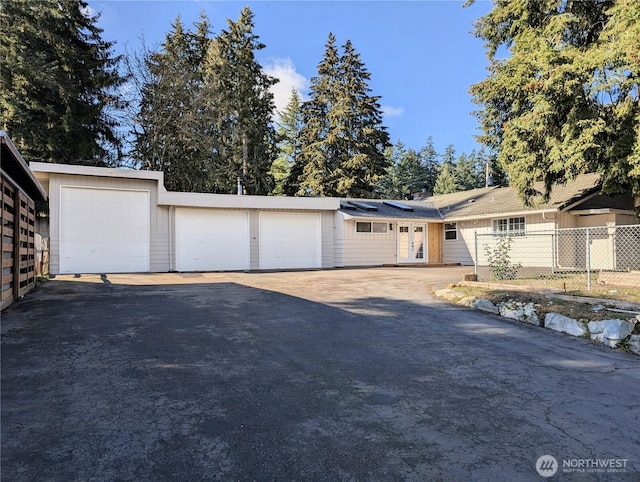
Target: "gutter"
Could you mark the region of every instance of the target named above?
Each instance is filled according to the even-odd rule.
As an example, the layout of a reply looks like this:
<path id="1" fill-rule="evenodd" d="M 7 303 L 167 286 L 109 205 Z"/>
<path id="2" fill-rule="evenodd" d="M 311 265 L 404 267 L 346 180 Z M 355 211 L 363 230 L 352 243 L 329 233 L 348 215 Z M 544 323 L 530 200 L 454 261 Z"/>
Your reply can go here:
<path id="1" fill-rule="evenodd" d="M 444 222 L 450 222 L 465 221 L 479 219 L 487 219 L 498 218 L 508 216 L 506 217 L 524 216 L 534 214 L 541 214 L 554 213 L 561 212 L 556 208 L 551 209 L 536 210 L 522 211 L 513 211 L 492 213 L 488 214 L 477 215 L 473 215 L 457 217 L 453 216 L 449 217 L 444 213 Z"/>

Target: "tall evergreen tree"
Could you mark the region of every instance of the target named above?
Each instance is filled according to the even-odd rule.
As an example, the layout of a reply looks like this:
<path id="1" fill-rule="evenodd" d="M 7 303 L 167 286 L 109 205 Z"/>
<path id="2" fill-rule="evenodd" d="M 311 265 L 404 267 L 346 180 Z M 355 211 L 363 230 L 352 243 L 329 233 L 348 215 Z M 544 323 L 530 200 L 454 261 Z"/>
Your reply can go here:
<path id="1" fill-rule="evenodd" d="M 373 197 L 389 165 L 383 151 L 390 145 L 388 134 L 382 124 L 382 117 L 378 97 L 370 95 L 369 81 L 370 75 L 350 41 L 343 46 L 343 55 L 339 57 L 334 35 L 330 34 L 322 60 L 318 67 L 318 76 L 312 78 L 311 99 L 303 105 L 304 126 L 301 133 L 301 158 L 304 166 L 298 194 L 327 195 L 354 197 Z"/>
<path id="2" fill-rule="evenodd" d="M 335 180 L 333 176 L 339 165 L 339 160 L 336 143 L 337 136 L 335 123 L 330 122 L 329 115 L 335 102 L 336 93 L 339 88 L 339 56 L 335 41 L 335 36 L 330 32 L 322 59 L 318 66 L 317 76 L 312 77 L 310 89 L 310 99 L 302 104 L 302 112 L 304 124 L 300 134 L 302 173 L 297 179 L 292 179 L 290 184 L 298 187 L 297 195 L 311 195 L 320 196 L 331 195 L 336 192 Z"/>
<path id="3" fill-rule="evenodd" d="M 118 162 L 121 141 L 112 112 L 122 107 L 117 91 L 124 81 L 117 69 L 120 58 L 112 53 L 112 44 L 101 39 L 102 30 L 97 27 L 98 16 L 89 16 L 87 3 L 81 0 L 40 0 L 36 2 L 20 1 L 5 1 L 0 3 L 0 22 L 2 33 L 0 37 L 0 125 L 10 134 L 26 160 L 91 165 L 112 165 Z"/>
<path id="4" fill-rule="evenodd" d="M 291 95 L 286 107 L 280 114 L 276 133 L 278 141 L 277 147 L 279 153 L 278 157 L 274 162 L 271 169 L 271 174 L 274 178 L 275 186 L 272 194 L 277 195 L 295 195 L 298 189 L 297 182 L 298 177 L 302 174 L 300 163 L 300 143 L 299 139 L 301 130 L 303 125 L 303 120 L 301 108 L 301 99 L 296 89 L 292 89 Z"/>
<path id="5" fill-rule="evenodd" d="M 450 143 L 445 150 L 442 157 L 442 166 L 434 187 L 433 195 L 437 195 L 450 193 L 463 190 L 463 189 L 456 175 L 455 168 L 455 148 Z"/>
<path id="6" fill-rule="evenodd" d="M 420 149 L 419 154 L 421 161 L 425 171 L 425 183 L 424 188 L 427 193 L 433 193 L 436 181 L 440 171 L 439 155 L 435 148 L 432 136 L 428 137 L 425 145 Z"/>
<path id="7" fill-rule="evenodd" d="M 354 197 L 373 197 L 376 187 L 388 168 L 388 164 L 383 151 L 390 145 L 389 136 L 382 122 L 382 114 L 378 96 L 372 96 L 369 86 L 370 74 L 349 39 L 343 47 L 339 71 L 341 89 L 338 93 L 335 106 L 330 113 L 330 117 L 338 128 L 338 150 L 340 157 L 340 166 L 338 170 L 337 194 L 341 196 Z"/>
<path id="8" fill-rule="evenodd" d="M 388 148 L 385 152 L 387 158 L 387 162 L 392 165 L 388 168 L 388 173 L 381 184 L 381 195 L 386 198 L 393 199 L 411 199 L 413 193 L 419 192 L 425 189 L 427 173 L 424 167 L 421 159 L 419 153 L 412 149 L 407 149 L 400 140 L 393 146 Z"/>
<path id="9" fill-rule="evenodd" d="M 498 162 L 497 156 L 494 152 L 490 152 L 483 148 L 482 148 L 476 153 L 477 159 L 477 163 L 481 171 L 483 172 L 479 173 L 479 177 L 482 176 L 481 186 L 485 186 L 486 182 L 487 164 L 488 166 L 488 171 L 490 178 L 491 184 L 495 186 L 506 186 L 509 184 L 507 175 Z"/>
<path id="10" fill-rule="evenodd" d="M 210 40 L 210 27 L 207 18 L 202 15 L 194 33 L 185 29 L 180 17 L 176 18 L 171 30 L 166 36 L 160 51 L 147 54 L 145 60 L 145 81 L 141 87 L 141 98 L 134 131 L 135 140 L 132 155 L 138 166 L 143 169 L 164 171 L 165 185 L 170 190 L 190 192 L 208 192 L 214 190 L 215 179 L 212 172 L 210 150 L 205 147 L 210 144 L 202 107 L 203 103 L 202 88 L 203 84 L 202 65 Z"/>
<path id="11" fill-rule="evenodd" d="M 269 90 L 278 80 L 265 74 L 254 53 L 266 47 L 254 32 L 253 12 L 245 6 L 236 22 L 228 20 L 227 30 L 223 30 L 212 42 L 205 63 L 205 95 L 210 99 L 213 124 L 218 137 L 215 153 L 219 160 L 219 168 L 216 174 L 218 192 L 234 192 L 237 178 L 241 178 L 246 192 L 252 194 L 268 194 L 273 188 L 273 179 L 269 174 L 271 166 L 277 155 L 275 129 L 272 123 L 272 117 L 275 107 L 273 95 Z"/>
<path id="12" fill-rule="evenodd" d="M 476 23 L 476 35 L 485 40 L 490 65 L 487 79 L 471 87 L 475 102 L 481 106 L 478 116 L 484 130 L 481 141 L 497 153 L 499 163 L 508 173 L 511 184 L 528 200 L 535 194 L 533 182 L 544 181 L 547 195 L 555 182 L 564 182 L 583 172 L 600 172 L 604 180 L 604 192 L 615 193 L 631 188 L 640 197 L 640 67 L 638 59 L 638 46 L 640 42 L 640 1 L 594 0 L 572 1 L 547 0 L 514 2 L 500 0 L 492 11 Z M 511 54 L 505 59 L 497 59 L 497 52 L 506 46 Z"/>
<path id="13" fill-rule="evenodd" d="M 265 47 L 253 33 L 253 13 L 246 7 L 237 22 L 228 21 L 228 28 L 213 39 L 210 34 L 210 26 L 205 14 L 201 15 L 195 31 L 186 30 L 179 17 L 167 35 L 161 49 L 146 56 L 145 67 L 146 78 L 141 89 L 141 98 L 135 133 L 136 139 L 133 156 L 142 169 L 164 170 L 167 189 L 183 191 L 235 193 L 238 178 L 242 179 L 246 193 L 267 195 L 273 187 L 273 178 L 269 173 L 275 154 L 275 130 L 270 119 L 274 108 L 273 97 L 269 89 L 277 80 L 264 74 L 253 53 Z"/>
<path id="14" fill-rule="evenodd" d="M 467 190 L 477 188 L 477 174 L 475 152 L 473 152 L 469 155 L 463 152 L 457 159 L 454 166 L 453 174 L 460 186 L 461 190 Z"/>

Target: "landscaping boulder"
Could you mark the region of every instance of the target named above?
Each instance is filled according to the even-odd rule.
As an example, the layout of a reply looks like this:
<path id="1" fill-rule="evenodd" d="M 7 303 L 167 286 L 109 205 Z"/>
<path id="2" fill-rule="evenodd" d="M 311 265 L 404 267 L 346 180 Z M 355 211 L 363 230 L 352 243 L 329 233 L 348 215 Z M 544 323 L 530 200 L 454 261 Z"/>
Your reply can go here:
<path id="1" fill-rule="evenodd" d="M 618 319 L 609 319 L 611 320 L 595 321 L 589 322 L 588 327 L 591 334 L 591 339 L 606 344 L 611 347 L 615 347 L 619 342 L 631 334 L 633 327 L 633 323 Z"/>
<path id="2" fill-rule="evenodd" d="M 462 298 L 466 295 L 464 293 L 453 291 L 455 290 L 450 289 L 446 288 L 448 289 L 441 289 L 436 291 L 435 294 L 436 296 L 452 301 L 456 301 L 454 300 Z"/>
<path id="3" fill-rule="evenodd" d="M 471 304 L 471 308 L 472 307 L 479 310 L 496 314 L 499 314 L 499 309 L 490 301 L 486 299 L 477 299 Z"/>
<path id="4" fill-rule="evenodd" d="M 583 336 L 586 332 L 583 323 L 576 320 L 557 313 L 547 313 L 544 320 L 544 326 L 550 329 L 576 336 Z"/>
<path id="5" fill-rule="evenodd" d="M 475 302 L 477 298 L 474 296 L 466 296 L 459 300 L 457 303 L 458 304 L 470 307 Z"/>
<path id="6" fill-rule="evenodd" d="M 511 300 L 500 304 L 498 308 L 501 316 L 512 319 L 528 323 L 536 326 L 540 326 L 540 321 L 535 306 L 531 303 L 524 303 Z"/>
<path id="7" fill-rule="evenodd" d="M 629 342 L 629 347 L 631 351 L 639 355 L 640 355 L 640 335 L 631 335 Z"/>

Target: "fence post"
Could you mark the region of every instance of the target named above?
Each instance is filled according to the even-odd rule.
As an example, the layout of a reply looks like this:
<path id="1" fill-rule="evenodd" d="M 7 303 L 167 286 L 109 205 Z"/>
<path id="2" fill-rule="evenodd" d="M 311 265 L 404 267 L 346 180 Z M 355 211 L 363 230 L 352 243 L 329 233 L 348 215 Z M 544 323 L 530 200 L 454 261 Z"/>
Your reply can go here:
<path id="1" fill-rule="evenodd" d="M 477 281 L 478 267 L 478 236 L 477 231 L 474 231 L 474 274 L 476 275 L 476 279 Z"/>
<path id="2" fill-rule="evenodd" d="M 591 270 L 590 257 L 590 231 L 588 227 L 586 230 L 586 257 L 587 279 L 587 287 L 588 291 L 591 291 L 591 279 L 590 274 Z"/>
<path id="3" fill-rule="evenodd" d="M 556 270 L 557 260 L 557 249 L 556 245 L 557 241 L 557 227 L 556 229 L 551 235 L 552 256 L 551 261 L 551 274 L 555 274 Z"/>

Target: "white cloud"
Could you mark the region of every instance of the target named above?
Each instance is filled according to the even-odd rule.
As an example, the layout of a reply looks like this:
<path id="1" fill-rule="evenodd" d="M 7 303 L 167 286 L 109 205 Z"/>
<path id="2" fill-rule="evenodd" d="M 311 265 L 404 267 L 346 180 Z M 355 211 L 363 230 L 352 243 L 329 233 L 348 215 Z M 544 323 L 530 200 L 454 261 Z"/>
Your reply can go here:
<path id="1" fill-rule="evenodd" d="M 398 117 L 404 114 L 404 109 L 405 108 L 386 105 L 385 106 L 381 106 L 381 110 L 384 116 L 389 117 Z"/>
<path id="2" fill-rule="evenodd" d="M 276 58 L 270 60 L 269 64 L 265 65 L 263 69 L 265 73 L 279 79 L 279 82 L 270 89 L 274 95 L 274 100 L 277 112 L 283 111 L 290 99 L 292 89 L 295 88 L 303 100 L 306 99 L 306 92 L 309 83 L 308 79 L 296 71 L 295 66 L 290 58 Z"/>
<path id="3" fill-rule="evenodd" d="M 91 18 L 95 17 L 98 13 L 93 7 L 87 4 L 85 7 L 81 8 L 81 13 L 87 18 Z"/>

